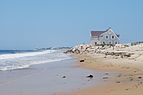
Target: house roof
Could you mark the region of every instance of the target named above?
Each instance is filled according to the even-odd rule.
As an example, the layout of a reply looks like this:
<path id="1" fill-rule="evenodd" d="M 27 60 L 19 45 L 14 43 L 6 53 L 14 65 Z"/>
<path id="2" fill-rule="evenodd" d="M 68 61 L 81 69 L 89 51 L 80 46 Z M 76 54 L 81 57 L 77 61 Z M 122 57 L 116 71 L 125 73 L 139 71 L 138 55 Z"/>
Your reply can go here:
<path id="1" fill-rule="evenodd" d="M 91 31 L 91 36 L 99 36 L 104 33 L 108 31 L 108 30 L 112 28 L 110 27 L 104 31 Z"/>
<path id="2" fill-rule="evenodd" d="M 100 36 L 102 34 L 106 32 L 110 29 L 112 28 L 110 26 L 107 30 L 103 31 L 91 31 L 91 35 L 92 37 L 95 36 Z M 118 38 L 119 36 L 120 38 L 120 35 L 116 34 Z"/>
<path id="3" fill-rule="evenodd" d="M 99 36 L 103 33 L 108 32 L 106 31 L 91 31 L 91 36 Z"/>

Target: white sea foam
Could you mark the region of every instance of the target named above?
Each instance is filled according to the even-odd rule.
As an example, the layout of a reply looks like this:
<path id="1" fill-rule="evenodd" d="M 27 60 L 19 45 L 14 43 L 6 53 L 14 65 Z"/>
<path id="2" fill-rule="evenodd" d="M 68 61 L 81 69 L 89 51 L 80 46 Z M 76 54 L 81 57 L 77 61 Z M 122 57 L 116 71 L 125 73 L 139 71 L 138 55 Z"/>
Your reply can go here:
<path id="1" fill-rule="evenodd" d="M 14 58 L 24 57 L 28 56 L 26 57 L 31 56 L 42 55 L 43 54 L 52 53 L 56 51 L 54 50 L 45 50 L 45 51 L 31 52 L 22 53 L 10 54 L 6 54 L 0 55 L 0 59 L 9 59 Z"/>
<path id="2" fill-rule="evenodd" d="M 55 50 L 48 50 L 46 51 L 36 52 L 22 53 L 12 54 L 8 54 L 0 55 L 0 69 L 1 71 L 12 70 L 19 69 L 28 68 L 32 65 L 41 64 L 52 62 L 65 60 L 70 58 L 70 57 L 63 53 Z"/>
<path id="3" fill-rule="evenodd" d="M 10 66 L 0 67 L 0 71 L 2 71 L 13 70 L 18 69 L 29 68 L 31 66 L 29 65 L 22 65 L 20 66 Z"/>

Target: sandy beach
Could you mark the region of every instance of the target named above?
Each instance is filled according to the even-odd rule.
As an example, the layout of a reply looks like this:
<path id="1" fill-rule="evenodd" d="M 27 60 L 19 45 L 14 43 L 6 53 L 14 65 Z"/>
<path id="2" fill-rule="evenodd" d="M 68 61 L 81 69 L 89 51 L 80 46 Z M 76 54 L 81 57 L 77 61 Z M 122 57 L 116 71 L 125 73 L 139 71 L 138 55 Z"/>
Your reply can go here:
<path id="1" fill-rule="evenodd" d="M 134 55 L 128 58 L 124 57 L 126 58 L 117 57 L 113 55 L 110 55 L 105 57 L 105 54 L 100 53 L 96 53 L 90 52 L 91 53 L 74 54 L 75 57 L 79 60 L 78 63 L 80 67 L 85 68 L 107 72 L 118 72 L 120 73 L 116 76 L 109 76 L 111 75 L 107 73 L 107 76 L 102 78 L 102 80 L 106 80 L 107 81 L 103 84 L 97 87 L 93 87 L 95 86 L 89 88 L 80 90 L 70 94 L 68 95 L 142 95 L 143 93 L 143 69 L 142 71 L 143 65 L 141 60 L 143 59 L 142 54 L 142 45 L 136 45 L 138 46 L 133 46 L 122 49 L 119 50 L 122 50 L 130 52 L 134 52 Z M 111 51 L 110 49 L 106 49 L 103 51 Z M 80 62 L 80 60 L 84 60 L 84 62 Z M 114 51 L 116 51 L 115 49 Z"/>
<path id="2" fill-rule="evenodd" d="M 0 0 L 0 95 L 143 95 L 143 0 Z"/>
<path id="3" fill-rule="evenodd" d="M 63 94 L 68 93 L 71 91 L 75 91 L 86 88 L 94 86 L 97 86 L 103 83 L 102 76 L 106 75 L 104 74 L 106 73 L 101 71 L 96 70 L 92 70 L 84 68 L 79 67 L 79 65 L 77 64 L 75 59 L 68 59 L 61 61 L 48 63 L 36 65 L 31 66 L 30 68 L 18 70 L 8 71 L 0 72 L 0 91 L 1 95 L 65 95 Z M 92 74 L 99 78 L 92 78 L 94 79 L 87 78 L 85 77 L 89 75 Z"/>
<path id="4" fill-rule="evenodd" d="M 97 49 L 95 48 L 97 47 L 91 47 L 87 50 L 80 50 L 80 53 L 74 53 L 70 54 L 69 59 L 54 62 L 44 63 L 46 64 L 33 65 L 28 68 L 22 69 L 3 71 L 0 72 L 0 93 L 3 95 L 142 95 L 143 91 L 143 69 L 142 71 L 143 66 L 142 62 L 143 58 L 143 53 L 142 49 L 143 45 L 134 45 L 136 46 L 131 46 L 122 48 L 116 47 L 115 46 L 114 51 L 112 47 L 110 47 L 102 49 L 102 47 Z M 43 58 L 43 55 L 39 55 L 41 56 L 36 56 L 36 59 L 39 58 L 39 59 Z M 46 60 L 49 53 L 48 55 L 44 55 Z M 132 54 L 129 57 L 128 54 Z M 121 55 L 116 55 L 116 53 Z M 20 62 L 24 62 L 22 61 L 20 60 Z"/>

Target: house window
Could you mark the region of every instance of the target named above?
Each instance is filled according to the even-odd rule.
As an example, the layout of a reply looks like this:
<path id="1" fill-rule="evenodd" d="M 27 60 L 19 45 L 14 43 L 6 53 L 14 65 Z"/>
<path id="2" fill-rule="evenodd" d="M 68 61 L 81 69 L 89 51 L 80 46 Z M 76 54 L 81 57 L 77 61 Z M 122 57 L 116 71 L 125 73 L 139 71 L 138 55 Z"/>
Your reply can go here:
<path id="1" fill-rule="evenodd" d="M 108 39 L 108 36 L 106 36 L 106 39 Z"/>
<path id="2" fill-rule="evenodd" d="M 118 44 L 118 42 L 115 42 L 115 44 Z"/>
<path id="3" fill-rule="evenodd" d="M 116 37 L 112 36 L 112 40 L 113 39 Z"/>

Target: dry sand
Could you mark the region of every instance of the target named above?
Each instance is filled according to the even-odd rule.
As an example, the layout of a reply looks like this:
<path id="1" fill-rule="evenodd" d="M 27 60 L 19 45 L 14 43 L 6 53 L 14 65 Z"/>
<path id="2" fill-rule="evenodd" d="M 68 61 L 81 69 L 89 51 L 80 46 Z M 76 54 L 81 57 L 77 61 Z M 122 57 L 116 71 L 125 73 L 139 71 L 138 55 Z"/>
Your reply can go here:
<path id="1" fill-rule="evenodd" d="M 120 72 L 120 74 L 118 76 L 110 78 L 105 78 L 107 82 L 104 84 L 97 87 L 93 87 L 85 89 L 80 90 L 70 94 L 68 95 L 143 95 L 143 63 L 142 65 L 141 61 L 133 60 L 126 58 L 114 58 L 110 56 L 105 58 L 103 57 L 106 57 L 102 54 L 81 54 L 77 55 L 73 55 L 79 60 L 84 60 L 84 62 L 78 62 L 80 67 L 92 69 L 98 70 L 109 71 L 116 72 Z M 104 76 L 103 79 L 104 81 Z"/>

